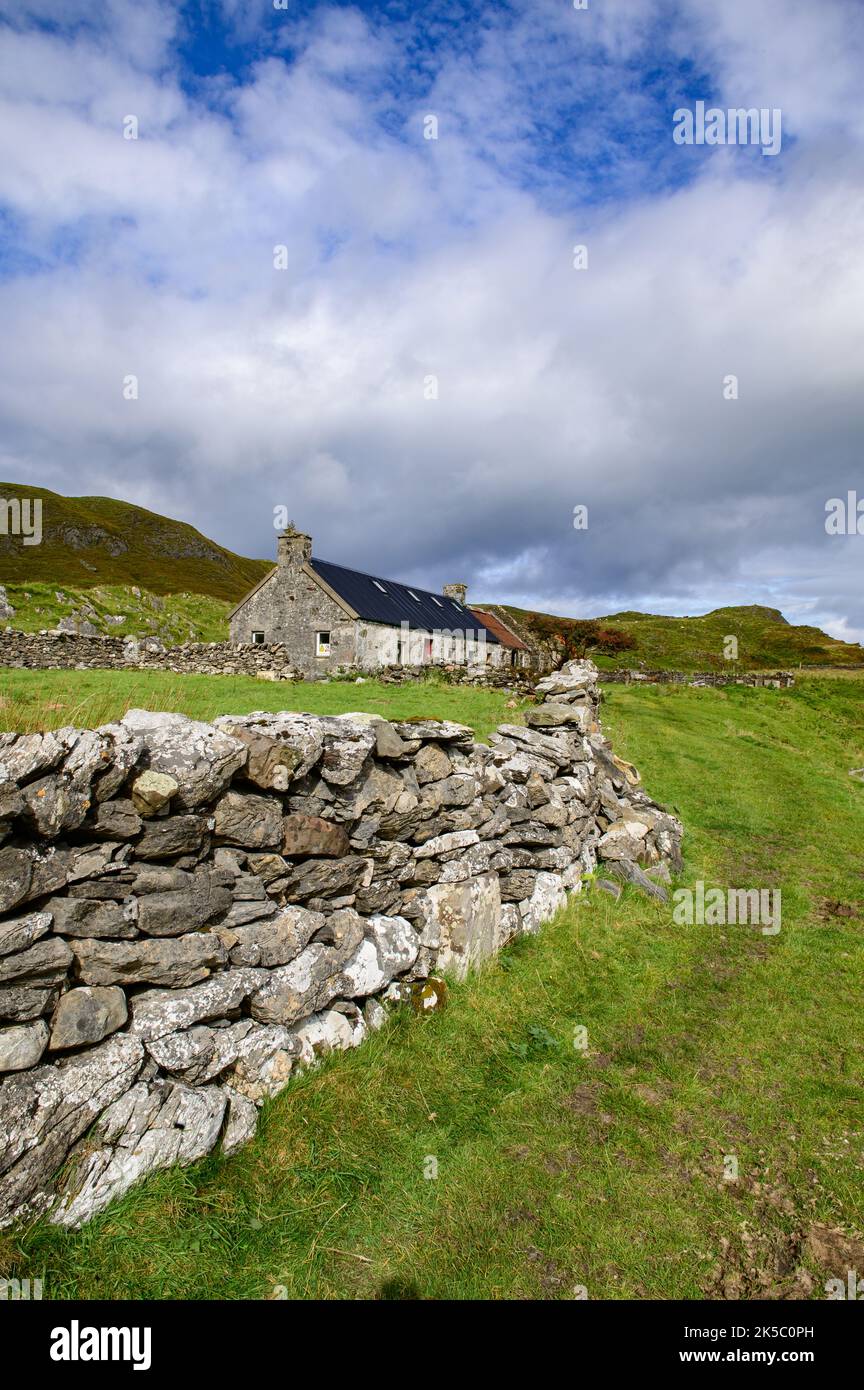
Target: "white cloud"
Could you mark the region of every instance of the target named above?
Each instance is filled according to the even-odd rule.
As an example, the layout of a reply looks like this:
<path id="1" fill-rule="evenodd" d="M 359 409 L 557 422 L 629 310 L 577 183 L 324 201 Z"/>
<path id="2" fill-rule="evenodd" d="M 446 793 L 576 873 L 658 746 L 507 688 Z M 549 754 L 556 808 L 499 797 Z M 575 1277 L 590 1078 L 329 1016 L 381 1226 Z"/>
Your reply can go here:
<path id="1" fill-rule="evenodd" d="M 747 43 L 746 6 L 685 6 L 681 33 L 733 103 L 782 104 L 795 137 L 769 177 L 744 150 L 722 149 L 677 191 L 643 189 L 644 154 L 617 146 L 616 124 L 649 116 L 631 77 L 665 7 L 629 3 L 606 7 L 594 19 L 545 2 L 508 25 L 491 19 L 484 41 L 425 56 L 430 84 L 394 98 L 388 87 L 400 60 L 396 36 L 343 9 L 303 22 L 297 58 L 264 57 L 239 84 L 223 78 L 210 108 L 178 84 L 167 8 L 139 5 L 133 34 L 119 6 L 104 31 L 69 21 L 65 33 L 0 27 L 0 195 L 41 267 L 1 281 L 4 450 L 10 475 L 68 492 L 108 492 L 190 520 L 236 550 L 272 551 L 272 507 L 284 502 L 328 558 L 431 584 L 461 573 L 482 596 L 580 612 L 647 606 L 695 610 L 733 602 L 809 605 L 828 622 L 864 627 L 860 547 L 831 545 L 824 533 L 824 498 L 861 483 L 860 298 L 864 277 L 855 161 L 861 113 L 850 79 L 859 26 L 844 2 L 785 6 L 786 21 L 758 51 Z M 602 89 L 610 117 L 571 135 L 587 166 L 614 153 L 614 174 L 627 198 L 547 197 L 535 141 L 559 80 L 579 103 Z M 123 141 L 120 122 L 131 110 L 141 118 L 141 139 Z M 422 140 L 422 113 L 439 112 L 440 140 Z M 133 371 L 141 381 L 138 401 L 123 400 L 122 378 Z M 589 505 L 589 531 L 572 531 L 574 503 Z M 572 269 L 573 243 L 589 244 L 589 270 Z M 739 376 L 740 400 L 723 401 L 722 379 Z M 273 245 L 288 247 L 288 270 L 273 269 Z M 439 399 L 424 398 L 427 375 L 439 377 Z"/>

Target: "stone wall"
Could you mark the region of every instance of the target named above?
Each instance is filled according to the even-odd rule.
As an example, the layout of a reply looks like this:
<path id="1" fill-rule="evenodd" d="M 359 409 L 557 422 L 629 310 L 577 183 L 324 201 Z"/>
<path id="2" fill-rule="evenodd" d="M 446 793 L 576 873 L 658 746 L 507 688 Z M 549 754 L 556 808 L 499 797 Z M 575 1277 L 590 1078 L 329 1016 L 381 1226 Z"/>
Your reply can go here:
<path id="1" fill-rule="evenodd" d="M 0 667 L 40 669 L 140 669 L 163 670 L 186 674 L 263 675 L 289 679 L 298 675 L 288 648 L 281 644 L 236 646 L 229 641 L 214 643 L 189 643 L 168 649 L 154 639 L 52 632 L 30 633 L 8 631 L 0 633 Z"/>
<path id="2" fill-rule="evenodd" d="M 502 725 L 486 747 L 458 724 L 424 719 L 393 723 L 364 713 L 330 718 L 288 713 L 222 717 L 212 724 L 137 710 L 100 729 L 0 737 L 0 1225 L 46 1213 L 58 1224 L 79 1225 L 152 1170 L 197 1160 L 215 1149 L 230 1154 L 254 1134 L 259 1105 L 328 1049 L 355 1047 L 400 1002 L 425 1010 L 445 993 L 436 971 L 462 976 L 513 938 L 539 930 L 602 858 L 607 871 L 663 898 L 669 866 L 678 866 L 681 826 L 643 793 L 635 769 L 614 756 L 597 723 L 596 668 L 576 661 L 544 681 L 525 725 Z"/>
<path id="3" fill-rule="evenodd" d="M 163 670 L 181 674 L 244 675 L 273 679 L 294 679 L 325 678 L 339 673 L 339 663 L 326 659 L 311 671 L 299 669 L 295 649 L 288 644 L 189 643 L 167 648 L 155 639 L 53 632 L 31 633 L 0 631 L 0 668 L 67 669 Z M 455 666 L 443 662 L 434 664 L 447 671 L 455 683 L 486 684 L 496 687 L 534 688 L 530 673 L 514 668 Z M 393 681 L 421 680 L 430 665 L 385 666 L 365 674 Z M 500 650 L 489 643 L 487 652 Z M 382 626 L 382 633 L 397 632 Z M 422 643 L 423 633 L 413 635 Z"/>
<path id="4" fill-rule="evenodd" d="M 752 687 L 786 688 L 794 685 L 793 673 L 787 671 L 734 673 L 728 672 L 691 673 L 657 669 L 651 670 L 628 669 L 611 671 L 605 670 L 600 673 L 599 678 L 602 684 L 613 683 L 663 683 L 718 687 L 733 685 L 742 685 Z"/>

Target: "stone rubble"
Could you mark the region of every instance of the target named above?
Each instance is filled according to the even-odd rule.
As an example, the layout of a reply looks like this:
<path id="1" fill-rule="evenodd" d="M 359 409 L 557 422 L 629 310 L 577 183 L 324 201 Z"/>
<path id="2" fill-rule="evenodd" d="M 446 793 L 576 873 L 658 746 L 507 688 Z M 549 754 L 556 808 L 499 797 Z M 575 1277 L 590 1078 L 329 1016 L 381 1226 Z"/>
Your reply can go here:
<path id="1" fill-rule="evenodd" d="M 46 1213 L 57 1223 L 78 1227 L 151 1171 L 241 1147 L 255 1132 L 258 1107 L 325 1052 L 357 1046 L 399 1000 L 422 1012 L 441 1006 L 446 972 L 460 979 L 519 935 L 536 933 L 603 860 L 607 891 L 625 882 L 664 899 L 670 870 L 680 867 L 681 824 L 646 796 L 634 767 L 615 756 L 598 725 L 597 670 L 590 662 L 572 662 L 540 681 L 524 725 L 503 724 L 484 746 L 461 724 L 424 718 L 393 722 L 364 713 L 327 717 L 288 713 L 220 717 L 213 724 L 137 710 L 103 729 L 0 736 L 0 1132 L 0 1225 Z"/>

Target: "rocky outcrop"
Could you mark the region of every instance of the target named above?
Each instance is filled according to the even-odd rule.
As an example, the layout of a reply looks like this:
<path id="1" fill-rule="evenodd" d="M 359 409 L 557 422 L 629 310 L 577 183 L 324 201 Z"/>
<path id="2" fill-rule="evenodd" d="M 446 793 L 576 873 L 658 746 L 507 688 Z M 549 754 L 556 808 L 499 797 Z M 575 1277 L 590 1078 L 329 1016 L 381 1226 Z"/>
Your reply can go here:
<path id="1" fill-rule="evenodd" d="M 602 858 L 611 876 L 662 897 L 660 878 L 679 863 L 680 824 L 646 796 L 634 768 L 616 756 L 598 728 L 596 668 L 576 661 L 542 681 L 525 724 L 502 725 L 485 747 L 463 725 L 423 718 L 394 723 L 364 713 L 328 718 L 288 713 L 222 717 L 210 726 L 178 715 L 130 711 L 121 722 L 98 729 L 0 736 L 0 1131 L 0 1225 L 46 1212 L 56 1222 L 77 1226 L 145 1175 L 169 1164 L 193 1162 L 218 1147 L 231 1154 L 254 1133 L 258 1107 L 325 1051 L 356 1046 L 400 998 L 423 1010 L 440 1002 L 445 988 L 434 972 L 464 976 L 517 936 L 538 931 Z"/>

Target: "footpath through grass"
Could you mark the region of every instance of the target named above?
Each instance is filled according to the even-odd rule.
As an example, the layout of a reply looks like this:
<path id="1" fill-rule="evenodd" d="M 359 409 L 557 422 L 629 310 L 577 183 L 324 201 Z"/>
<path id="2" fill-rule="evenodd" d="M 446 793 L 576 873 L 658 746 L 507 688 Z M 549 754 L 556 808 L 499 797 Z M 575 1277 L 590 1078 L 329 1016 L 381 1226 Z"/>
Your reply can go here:
<path id="1" fill-rule="evenodd" d="M 777 937 L 750 927 L 675 927 L 670 908 L 626 893 L 620 904 L 593 891 L 577 900 L 536 938 L 523 940 L 452 993 L 443 1013 L 424 1018 L 401 1014 L 364 1047 L 296 1080 L 266 1108 L 257 1139 L 236 1157 L 156 1176 L 76 1234 L 42 1225 L 0 1237 L 0 1273 L 44 1278 L 46 1296 L 97 1298 L 574 1298 L 823 1296 L 827 1276 L 846 1277 L 813 1245 L 813 1227 L 836 1227 L 861 1238 L 864 1165 L 864 1042 L 860 1029 L 864 967 L 864 788 L 847 774 L 864 763 L 864 705 L 854 682 L 811 681 L 791 691 L 611 688 L 603 713 L 618 752 L 640 765 L 648 789 L 684 816 L 687 882 L 782 888 L 783 922 Z M 588 1029 L 588 1051 L 573 1047 L 577 1027 Z M 738 1181 L 723 1180 L 737 1163 Z"/>

